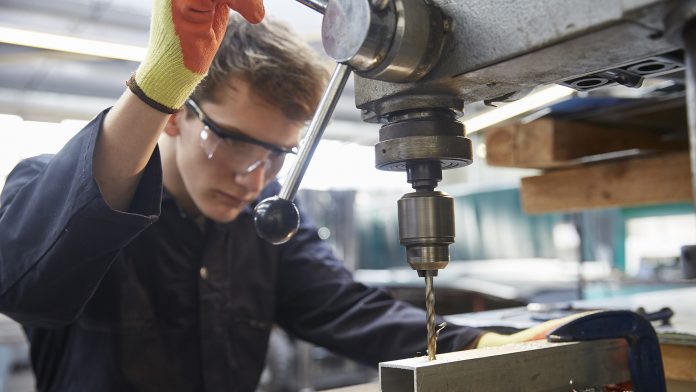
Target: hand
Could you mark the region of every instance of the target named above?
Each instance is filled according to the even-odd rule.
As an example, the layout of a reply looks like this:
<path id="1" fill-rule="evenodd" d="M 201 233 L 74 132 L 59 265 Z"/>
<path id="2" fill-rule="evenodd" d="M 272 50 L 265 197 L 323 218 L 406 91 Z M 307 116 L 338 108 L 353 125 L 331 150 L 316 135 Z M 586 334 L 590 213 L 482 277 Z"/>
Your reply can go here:
<path id="1" fill-rule="evenodd" d="M 241 14 L 246 20 L 253 24 L 259 23 L 262 21 L 265 12 L 262 0 L 228 0 L 226 2 L 232 10 L 234 10 Z"/>
<path id="2" fill-rule="evenodd" d="M 490 347 L 511 344 L 520 343 L 537 340 L 546 339 L 547 334 L 564 324 L 593 312 L 590 312 L 584 312 L 557 319 L 547 321 L 541 324 L 535 326 L 510 335 L 498 334 L 499 333 L 488 332 L 481 335 L 475 348 Z"/>
<path id="3" fill-rule="evenodd" d="M 237 11 L 251 23 L 259 23 L 264 17 L 264 8 L 261 0 L 170 0 L 171 4 L 171 15 L 176 35 L 180 40 L 184 64 L 186 68 L 195 73 L 200 74 L 206 73 L 219 46 L 223 39 L 226 30 L 230 8 Z"/>
<path id="4" fill-rule="evenodd" d="M 259 23 L 265 15 L 262 0 L 155 0 L 153 5 L 149 44 L 146 57 L 128 84 L 132 91 L 141 99 L 154 108 L 166 113 L 172 113 L 179 109 L 206 73 L 223 39 L 227 26 L 230 8 L 237 11 L 252 23 Z"/>

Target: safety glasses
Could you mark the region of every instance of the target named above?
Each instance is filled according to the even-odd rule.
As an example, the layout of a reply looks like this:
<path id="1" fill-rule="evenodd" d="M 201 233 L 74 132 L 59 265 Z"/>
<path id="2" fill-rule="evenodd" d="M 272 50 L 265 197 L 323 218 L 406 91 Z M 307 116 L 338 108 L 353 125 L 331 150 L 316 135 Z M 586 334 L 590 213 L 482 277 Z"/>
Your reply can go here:
<path id="1" fill-rule="evenodd" d="M 224 159 L 232 163 L 236 173 L 247 174 L 252 172 L 260 167 L 264 168 L 265 177 L 274 177 L 282 168 L 286 154 L 297 154 L 297 148 L 287 148 L 261 141 L 246 135 L 225 130 L 215 123 L 205 114 L 194 100 L 190 99 L 185 104 L 198 118 L 204 125 L 199 134 L 201 146 L 209 160 L 215 156 Z"/>

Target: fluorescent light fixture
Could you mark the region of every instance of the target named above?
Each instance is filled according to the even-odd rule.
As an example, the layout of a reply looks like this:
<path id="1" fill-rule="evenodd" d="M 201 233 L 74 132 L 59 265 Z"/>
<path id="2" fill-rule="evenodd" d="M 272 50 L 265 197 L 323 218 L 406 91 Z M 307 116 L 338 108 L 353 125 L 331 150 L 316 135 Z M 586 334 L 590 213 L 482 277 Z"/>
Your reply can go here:
<path id="1" fill-rule="evenodd" d="M 112 43 L 67 36 L 38 32 L 5 27 L 0 27 L 0 42 L 11 44 L 38 48 L 94 56 L 107 58 L 140 62 L 145 56 L 146 48 L 130 45 Z"/>
<path id="2" fill-rule="evenodd" d="M 542 89 L 516 101 L 509 103 L 476 116 L 464 121 L 465 128 L 468 134 L 475 132 L 514 117 L 545 106 L 572 95 L 576 91 L 570 88 L 558 85 L 554 85 Z"/>
<path id="3" fill-rule="evenodd" d="M 7 114 L 0 114 L 0 128 L 4 128 L 7 126 L 16 125 L 20 124 L 24 121 L 22 117 L 17 115 Z"/>

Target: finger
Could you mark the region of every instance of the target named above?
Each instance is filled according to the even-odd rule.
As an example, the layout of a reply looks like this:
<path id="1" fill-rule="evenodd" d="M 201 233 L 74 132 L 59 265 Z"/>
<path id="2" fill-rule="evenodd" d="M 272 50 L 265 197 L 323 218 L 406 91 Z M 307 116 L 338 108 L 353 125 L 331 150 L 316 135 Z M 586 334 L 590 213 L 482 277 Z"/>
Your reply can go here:
<path id="1" fill-rule="evenodd" d="M 253 24 L 260 23 L 263 19 L 265 15 L 265 9 L 262 0 L 225 0 L 224 2 L 228 4 L 232 9 L 238 12 L 249 22 Z"/>
<path id="2" fill-rule="evenodd" d="M 228 21 L 229 17 L 229 5 L 222 3 L 216 4 L 215 14 L 213 21 L 213 30 L 215 34 L 217 42 L 219 43 L 221 42 L 226 31 Z"/>
<path id="3" fill-rule="evenodd" d="M 175 15 L 182 20 L 193 23 L 198 23 L 202 24 L 210 22 L 212 14 L 215 8 L 215 4 L 210 0 L 172 0 L 172 10 Z"/>

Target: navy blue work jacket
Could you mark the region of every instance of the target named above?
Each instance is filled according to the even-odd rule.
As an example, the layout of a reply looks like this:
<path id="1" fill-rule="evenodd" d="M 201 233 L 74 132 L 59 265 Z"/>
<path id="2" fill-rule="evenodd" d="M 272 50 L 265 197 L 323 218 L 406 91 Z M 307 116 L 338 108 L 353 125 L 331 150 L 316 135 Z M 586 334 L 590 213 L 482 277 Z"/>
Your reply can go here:
<path id="1" fill-rule="evenodd" d="M 172 198 L 163 195 L 159 151 L 155 151 L 143 175 L 128 214 L 112 210 L 104 201 L 92 175 L 92 157 L 104 112 L 77 134 L 58 154 L 24 160 L 9 174 L 0 199 L 0 311 L 24 325 L 31 344 L 31 357 L 39 391 L 254 391 L 262 371 L 271 327 L 277 324 L 293 335 L 369 365 L 426 352 L 425 313 L 390 297 L 385 291 L 358 284 L 304 218 L 296 236 L 284 245 L 274 247 L 256 236 L 249 208 L 228 225 L 208 221 L 204 229 L 180 211 Z M 481 333 L 475 328 L 448 326 L 439 337 L 439 352 L 463 349 Z M 271 184 L 262 197 L 278 191 L 278 184 Z"/>

